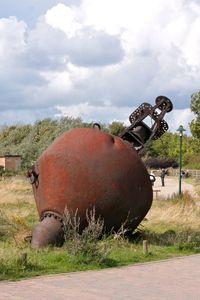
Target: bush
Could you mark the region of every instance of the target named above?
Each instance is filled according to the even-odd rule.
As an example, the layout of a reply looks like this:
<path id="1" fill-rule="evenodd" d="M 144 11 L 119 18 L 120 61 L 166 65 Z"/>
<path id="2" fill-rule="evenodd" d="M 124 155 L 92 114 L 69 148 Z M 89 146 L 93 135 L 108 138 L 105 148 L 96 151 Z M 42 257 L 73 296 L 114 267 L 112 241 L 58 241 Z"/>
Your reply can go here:
<path id="1" fill-rule="evenodd" d="M 172 158 L 162 158 L 164 159 L 158 158 L 150 158 L 145 161 L 145 163 L 146 167 L 156 169 L 162 169 L 162 168 L 164 169 L 172 167 L 173 168 L 177 168 L 178 166 L 178 164 L 176 160 Z"/>
<path id="2" fill-rule="evenodd" d="M 81 230 L 80 225 L 80 218 L 78 214 L 78 209 L 73 213 L 66 208 L 64 212 L 63 221 L 64 227 L 64 231 L 65 243 L 69 254 L 78 258 L 85 263 L 88 263 L 92 261 L 102 262 L 106 259 L 107 255 L 107 249 L 106 249 L 100 245 L 99 240 L 103 235 L 104 221 L 99 217 L 97 218 L 95 214 L 95 209 L 89 210 L 86 211 L 86 218 L 87 224 L 83 230 Z"/>

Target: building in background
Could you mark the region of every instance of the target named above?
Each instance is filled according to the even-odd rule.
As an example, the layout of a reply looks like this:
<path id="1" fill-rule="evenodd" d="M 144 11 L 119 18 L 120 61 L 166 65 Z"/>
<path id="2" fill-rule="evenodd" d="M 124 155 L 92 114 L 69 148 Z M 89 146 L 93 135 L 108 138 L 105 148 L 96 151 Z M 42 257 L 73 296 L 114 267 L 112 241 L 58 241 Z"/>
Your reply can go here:
<path id="1" fill-rule="evenodd" d="M 7 170 L 11 170 L 16 171 L 20 169 L 21 167 L 21 161 L 22 159 L 20 155 L 15 155 L 5 154 L 7 155 L 0 156 L 0 167 L 3 167 L 5 171 Z"/>

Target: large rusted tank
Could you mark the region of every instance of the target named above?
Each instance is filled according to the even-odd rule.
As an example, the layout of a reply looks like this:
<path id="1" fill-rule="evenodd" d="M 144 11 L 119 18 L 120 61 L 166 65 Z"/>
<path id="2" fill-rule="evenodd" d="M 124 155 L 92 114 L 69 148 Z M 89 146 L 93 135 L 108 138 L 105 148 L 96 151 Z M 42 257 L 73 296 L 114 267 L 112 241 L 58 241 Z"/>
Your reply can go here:
<path id="1" fill-rule="evenodd" d="M 78 213 L 81 219 L 81 227 L 85 227 L 86 215 L 86 211 L 95 208 L 96 216 L 100 216 L 104 219 L 105 229 L 109 232 L 113 227 L 116 231 L 128 217 L 130 229 L 135 229 L 142 220 L 150 208 L 152 203 L 152 184 L 150 180 L 149 175 L 140 157 L 130 141 L 93 128 L 76 128 L 65 132 L 50 145 L 37 160 L 34 167 L 29 175 L 33 185 L 33 189 L 37 207 L 41 222 L 33 228 L 32 237 L 32 245 L 35 247 L 41 247 L 50 244 L 55 244 L 62 243 L 62 218 L 65 208 L 72 212 L 78 209 Z"/>

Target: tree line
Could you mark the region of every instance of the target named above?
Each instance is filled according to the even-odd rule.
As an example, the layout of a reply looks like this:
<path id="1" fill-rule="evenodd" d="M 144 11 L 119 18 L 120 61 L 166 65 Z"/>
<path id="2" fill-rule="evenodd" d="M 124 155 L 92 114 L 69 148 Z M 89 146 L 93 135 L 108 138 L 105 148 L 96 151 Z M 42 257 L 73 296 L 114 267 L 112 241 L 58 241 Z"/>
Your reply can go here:
<path id="1" fill-rule="evenodd" d="M 0 155 L 11 154 L 18 154 L 22 156 L 22 168 L 25 169 L 30 167 L 39 156 L 53 141 L 57 137 L 65 131 L 72 128 L 81 127 L 89 128 L 93 126 L 93 123 L 82 122 L 81 118 L 64 117 L 54 120 L 49 118 L 35 122 L 34 124 L 27 124 L 23 125 L 18 124 L 10 126 L 3 126 L 0 130 Z M 191 136 L 183 135 L 183 165 L 187 168 L 200 169 L 200 91 L 191 96 L 191 109 L 195 114 L 195 119 L 191 122 L 190 127 L 192 135 Z M 151 158 L 170 159 L 174 160 L 178 162 L 179 156 L 179 137 L 178 133 L 167 132 L 159 139 L 150 143 L 145 153 L 144 160 Z M 102 129 L 114 135 L 119 135 L 124 130 L 125 126 L 122 122 L 113 122 L 109 124 L 100 124 Z"/>

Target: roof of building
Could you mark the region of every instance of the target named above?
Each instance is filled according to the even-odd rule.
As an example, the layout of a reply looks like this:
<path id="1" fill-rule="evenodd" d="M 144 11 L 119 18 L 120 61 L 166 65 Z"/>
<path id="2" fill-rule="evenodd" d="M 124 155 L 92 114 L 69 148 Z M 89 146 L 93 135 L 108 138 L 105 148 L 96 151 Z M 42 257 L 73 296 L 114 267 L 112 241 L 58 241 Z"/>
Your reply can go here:
<path id="1" fill-rule="evenodd" d="M 16 155 L 6 154 L 4 155 L 0 155 L 0 158 L 11 157 L 20 157 L 21 159 L 21 155 L 17 155 L 16 153 Z"/>

